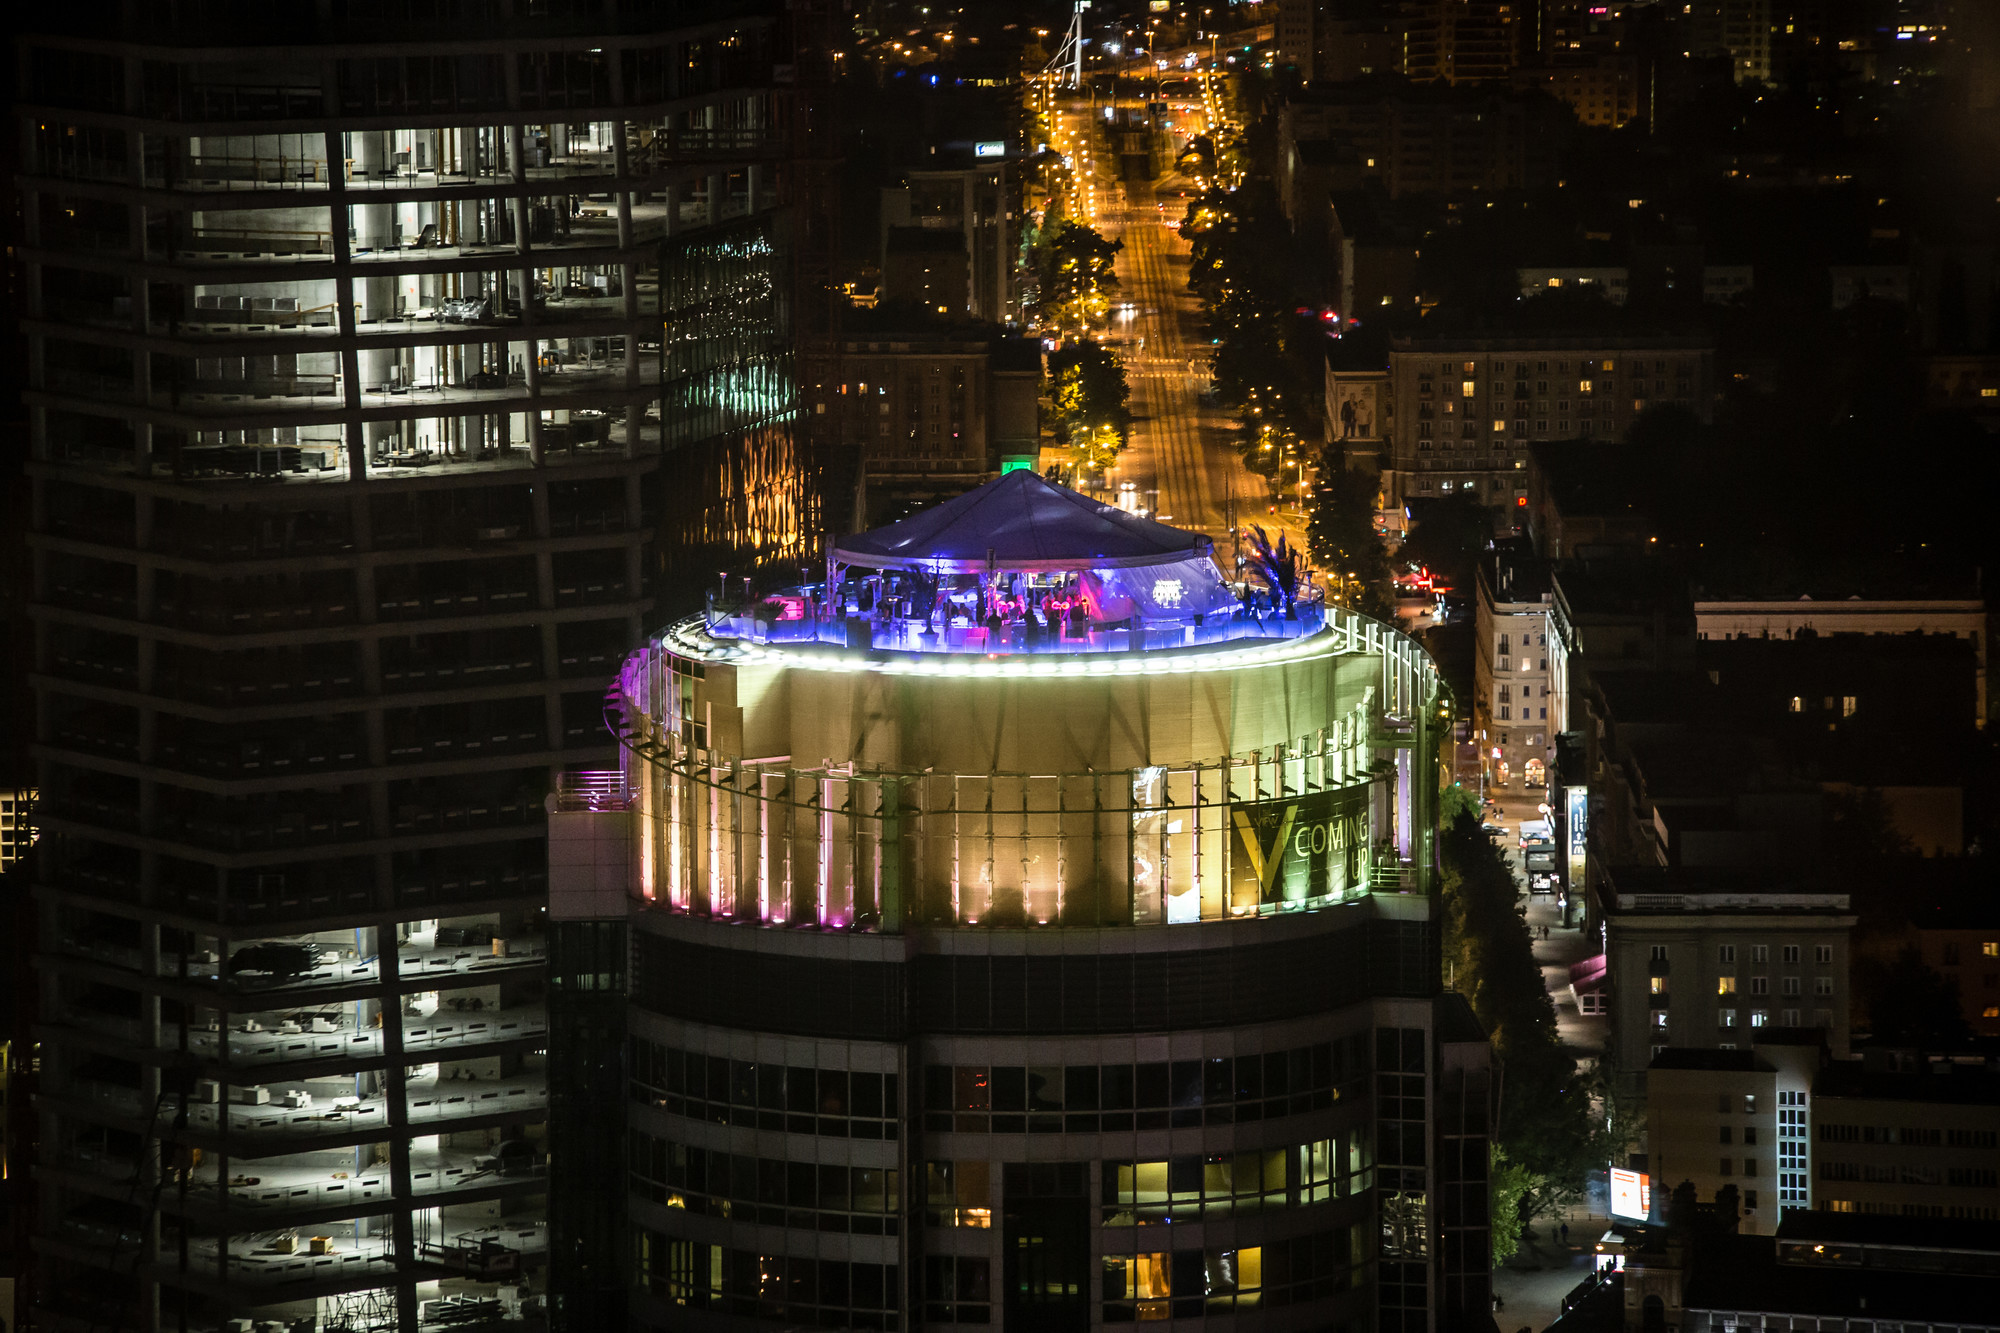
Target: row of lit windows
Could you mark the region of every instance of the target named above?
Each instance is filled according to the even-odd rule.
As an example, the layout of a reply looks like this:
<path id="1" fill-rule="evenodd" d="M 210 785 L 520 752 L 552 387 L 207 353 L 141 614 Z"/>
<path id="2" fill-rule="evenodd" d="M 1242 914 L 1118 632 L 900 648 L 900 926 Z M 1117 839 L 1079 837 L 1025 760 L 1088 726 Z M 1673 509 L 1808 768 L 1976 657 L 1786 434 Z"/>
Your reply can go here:
<path id="1" fill-rule="evenodd" d="M 1526 378 L 1530 373 L 1548 374 L 1569 375 L 1571 364 L 1568 360 L 1513 361 L 1512 372 L 1516 378 Z M 1449 380 L 1456 375 L 1468 379 L 1479 374 L 1479 362 L 1474 359 L 1461 362 L 1442 362 L 1437 373 L 1438 378 Z M 1577 373 L 1585 376 L 1615 373 L 1618 368 L 1618 360 L 1589 358 L 1576 362 Z M 1634 359 L 1626 364 L 1626 373 L 1637 376 L 1648 372 L 1645 359 Z M 1684 379 L 1693 373 L 1693 364 L 1682 359 L 1672 363 L 1674 373 Z M 1491 364 L 1490 373 L 1497 376 L 1508 374 L 1510 362 L 1498 359 Z M 1661 358 L 1651 362 L 1653 375 L 1666 375 L 1670 363 Z M 1432 372 L 1427 369 L 1418 369 L 1419 382 L 1432 380 Z"/>
<path id="2" fill-rule="evenodd" d="M 1105 1163 L 1102 1181 L 1103 1223 L 1114 1226 L 1144 1226 L 1313 1205 L 1366 1189 L 1367 1152 L 1361 1137 L 1353 1136 L 1232 1154 L 1180 1156 L 1164 1160 Z"/>
<path id="3" fill-rule="evenodd" d="M 1349 1232 L 1341 1229 L 1239 1249 L 1160 1252 L 1104 1256 L 1102 1278 L 1103 1322 L 1108 1323 L 1183 1319 L 1325 1298 L 1349 1288 L 1353 1258 Z"/>
<path id="4" fill-rule="evenodd" d="M 1655 1037 L 1664 1037 L 1669 1029 L 1669 1010 L 1662 1008 L 1651 1010 L 1650 1018 L 1652 1032 Z M 1764 1009 L 1748 1010 L 1748 1025 L 1752 1030 L 1772 1026 L 1772 1011 Z M 1736 1029 L 1739 1025 L 1739 1010 L 1731 1008 L 1717 1010 L 1716 1026 L 1721 1029 Z M 1794 1008 L 1780 1011 L 1776 1026 L 1793 1028 L 1801 1026 L 1802 1010 Z M 1811 1026 L 1819 1028 L 1831 1028 L 1833 1021 L 1832 1009 L 1813 1009 Z"/>

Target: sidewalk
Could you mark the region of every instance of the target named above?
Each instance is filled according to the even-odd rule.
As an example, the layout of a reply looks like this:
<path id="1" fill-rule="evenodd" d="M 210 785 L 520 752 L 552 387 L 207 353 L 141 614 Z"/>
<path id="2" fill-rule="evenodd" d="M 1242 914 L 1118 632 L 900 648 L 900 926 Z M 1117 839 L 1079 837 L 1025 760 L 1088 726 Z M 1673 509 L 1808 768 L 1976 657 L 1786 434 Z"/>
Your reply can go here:
<path id="1" fill-rule="evenodd" d="M 1610 1225 L 1602 1212 L 1579 1206 L 1564 1218 L 1540 1220 L 1524 1234 L 1519 1252 L 1493 1274 L 1493 1290 L 1502 1303 L 1494 1318 L 1502 1333 L 1523 1329 L 1538 1333 L 1560 1318 L 1563 1298 L 1592 1275 L 1596 1242 Z M 1569 1221 L 1569 1240 L 1566 1246 L 1557 1237 L 1561 1221 Z"/>
<path id="2" fill-rule="evenodd" d="M 1580 928 L 1563 928 L 1553 897 L 1531 898 L 1526 893 L 1525 869 L 1518 843 L 1518 830 L 1523 819 L 1539 819 L 1538 796 L 1498 792 L 1499 815 L 1488 815 L 1489 821 L 1503 824 L 1508 831 L 1504 846 L 1510 866 L 1520 881 L 1526 921 L 1534 938 L 1533 955 L 1543 971 L 1544 983 L 1555 1006 L 1559 1036 L 1581 1059 L 1596 1060 L 1605 1050 L 1608 1022 L 1604 1016 L 1581 1016 L 1568 992 L 1570 966 L 1602 951 L 1597 941 L 1586 937 Z M 1542 927 L 1548 927 L 1548 939 L 1540 939 Z"/>
<path id="3" fill-rule="evenodd" d="M 1560 1317 L 1562 1299 L 1593 1272 L 1595 1243 L 1610 1226 L 1602 1175 L 1594 1179 L 1586 1199 L 1557 1218 L 1542 1218 L 1523 1235 L 1521 1247 L 1512 1260 L 1495 1271 L 1492 1285 L 1503 1306 L 1494 1316 L 1501 1333 L 1539 1332 Z M 1534 939 L 1533 951 L 1555 1008 L 1559 1037 L 1582 1061 L 1595 1062 L 1605 1050 L 1608 1022 L 1605 1017 L 1580 1015 L 1568 991 L 1570 966 L 1601 951 L 1597 941 L 1578 928 L 1562 927 L 1554 898 L 1529 898 L 1518 837 L 1521 820 L 1539 818 L 1539 796 L 1497 792 L 1498 813 L 1487 817 L 1508 829 L 1503 849 L 1521 884 L 1525 920 Z M 1569 1225 L 1569 1244 L 1561 1244 L 1557 1230 L 1564 1221 Z M 1542 927 L 1548 927 L 1548 939 L 1541 939 Z"/>

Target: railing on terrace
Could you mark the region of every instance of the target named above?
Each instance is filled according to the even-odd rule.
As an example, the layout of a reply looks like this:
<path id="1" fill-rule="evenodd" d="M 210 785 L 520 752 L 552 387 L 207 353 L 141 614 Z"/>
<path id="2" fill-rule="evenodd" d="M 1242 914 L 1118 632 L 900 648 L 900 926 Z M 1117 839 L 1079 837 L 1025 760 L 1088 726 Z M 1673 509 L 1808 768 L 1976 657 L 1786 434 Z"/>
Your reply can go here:
<path id="1" fill-rule="evenodd" d="M 994 628 L 984 624 L 958 623 L 939 627 L 922 619 L 830 619 L 806 613 L 793 619 L 769 618 L 737 601 L 726 602 L 711 592 L 705 626 L 711 637 L 761 644 L 811 644 L 901 652 L 987 654 L 1065 654 L 1149 651 L 1210 645 L 1243 640 L 1277 640 L 1310 637 L 1327 623 L 1322 603 L 1300 601 L 1292 611 L 1239 607 L 1228 613 L 1203 617 L 1196 623 L 1173 623 L 1121 628 L 1094 626 L 1077 633 L 1067 628 L 1014 623 Z"/>
<path id="2" fill-rule="evenodd" d="M 622 811 L 629 807 L 631 797 L 621 770 L 564 773 L 556 795 L 556 809 L 560 812 L 583 812 Z"/>

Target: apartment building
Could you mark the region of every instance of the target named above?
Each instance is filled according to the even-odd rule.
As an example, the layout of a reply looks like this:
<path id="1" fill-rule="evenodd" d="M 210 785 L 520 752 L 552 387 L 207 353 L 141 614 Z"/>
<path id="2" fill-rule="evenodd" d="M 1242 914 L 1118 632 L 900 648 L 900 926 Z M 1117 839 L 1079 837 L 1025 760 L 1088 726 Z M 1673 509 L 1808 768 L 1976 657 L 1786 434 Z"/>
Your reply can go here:
<path id="1" fill-rule="evenodd" d="M 1774 1235 L 1785 1212 L 1811 1207 L 1810 1116 L 1814 1079 L 1823 1060 L 1822 1033 L 1768 1028 L 1749 1046 L 1727 1049 L 1668 1048 L 1652 1058 L 1647 1068 L 1647 1165 L 1656 1199 L 1667 1199 L 1683 1182 L 1693 1184 L 1698 1200 L 1709 1201 L 1728 1184 L 1738 1188 L 1741 1234 Z"/>
<path id="2" fill-rule="evenodd" d="M 2000 1074 L 1984 1064 L 1905 1059 L 1895 1068 L 1886 1059 L 1829 1063 L 1815 1082 L 1812 1111 L 1815 1207 L 1832 1212 L 1988 1221 L 2000 1220 Z"/>
<path id="3" fill-rule="evenodd" d="M 6 870 L 26 855 L 35 838 L 33 815 L 37 794 L 33 788 L 0 789 L 0 873 Z"/>
<path id="4" fill-rule="evenodd" d="M 1324 209 L 1327 192 L 1378 188 L 1392 197 L 1463 196 L 1553 183 L 1555 167 L 1551 134 L 1558 111 L 1553 105 L 1506 87 L 1455 87 L 1445 83 L 1414 85 L 1363 81 L 1313 87 L 1287 95 L 1278 117 L 1278 183 L 1280 199 L 1296 227 L 1300 214 Z"/>
<path id="5" fill-rule="evenodd" d="M 780 356 L 776 207 L 789 129 L 771 71 L 791 58 L 776 20 L 754 15 L 690 25 L 681 7 L 638 0 L 612 10 L 451 0 L 268 8 L 161 2 L 41 9 L 23 43 L 21 215 L 33 509 L 40 1006 L 36 1234 L 21 1297 L 41 1328 L 379 1328 L 539 1319 L 547 1271 L 545 797 L 564 770 L 606 763 L 601 691 L 651 610 L 656 525 L 693 512 L 675 538 L 811 530 L 778 446 L 795 398 Z M 766 455 L 731 444 L 760 429 L 780 435 Z M 704 493 L 733 497 L 720 520 L 700 511 Z"/>
<path id="6" fill-rule="evenodd" d="M 961 493 L 999 475 L 1004 467 L 1035 466 L 1039 450 L 1038 397 L 1042 377 L 1039 345 L 988 325 L 942 326 L 876 330 L 846 340 L 842 366 L 845 383 L 825 400 L 839 417 L 838 438 L 858 458 L 862 476 L 862 516 L 856 527 L 898 518 Z"/>
<path id="7" fill-rule="evenodd" d="M 2000 1037 L 2000 910 L 1981 894 L 1962 896 L 1956 901 L 1931 906 L 1919 912 L 1913 923 L 1914 940 L 1922 962 L 1956 987 L 1962 1015 L 1970 1032 L 1981 1037 Z"/>
<path id="8" fill-rule="evenodd" d="M 1550 616 L 1554 591 L 1547 563 L 1533 556 L 1499 551 L 1480 564 L 1475 611 L 1475 680 L 1472 723 L 1489 785 L 1531 791 L 1546 790 L 1564 708 L 1551 697 Z"/>
<path id="9" fill-rule="evenodd" d="M 1456 83 L 1504 81 L 1519 62 L 1525 36 L 1522 23 L 1524 6 L 1512 0 L 1402 0 L 1400 7 L 1402 46 L 1400 72 L 1414 81 Z"/>
<path id="10" fill-rule="evenodd" d="M 1982 726 L 1987 716 L 1987 610 L 1982 596 L 1885 596 L 1873 589 L 1822 587 L 1788 596 L 1759 596 L 1756 591 L 1697 593 L 1694 602 L 1696 633 L 1701 640 L 1762 639 L 1792 640 L 1799 637 L 1945 635 L 1970 643 L 1975 663 L 1973 719 Z"/>
<path id="11" fill-rule="evenodd" d="M 1684 12 L 1690 51 L 1693 56 L 1726 59 L 1735 83 L 1770 83 L 1773 77 L 1773 0 L 1691 0 Z"/>
<path id="12" fill-rule="evenodd" d="M 1499 535 L 1524 529 L 1529 497 L 1527 470 L 1529 445 L 1542 440 L 1616 439 L 1630 422 L 1649 407 L 1672 402 L 1708 420 L 1713 396 L 1713 349 L 1695 339 L 1659 336 L 1579 338 L 1393 338 L 1389 358 L 1391 404 L 1384 486 L 1396 505 L 1415 498 L 1470 494 L 1492 510 Z"/>
<path id="13" fill-rule="evenodd" d="M 1015 182 L 1004 157 L 986 157 L 983 143 L 976 150 L 949 149 L 937 156 L 937 166 L 905 173 L 903 184 L 882 189 L 879 226 L 884 300 L 918 300 L 947 317 L 1010 325 L 1019 321 L 1016 269 L 1019 233 Z M 935 281 L 921 282 L 925 265 L 935 269 Z"/>
<path id="14" fill-rule="evenodd" d="M 1666 1049 L 1741 1050 L 1752 1046 L 1765 1028 L 1818 1028 L 1837 1057 L 1847 1053 L 1849 1017 L 1849 938 L 1856 920 L 1847 897 L 1769 868 L 1630 866 L 1593 866 L 1590 871 L 1606 950 L 1614 1062 L 1627 1086 L 1643 1093 L 1650 1063 Z"/>

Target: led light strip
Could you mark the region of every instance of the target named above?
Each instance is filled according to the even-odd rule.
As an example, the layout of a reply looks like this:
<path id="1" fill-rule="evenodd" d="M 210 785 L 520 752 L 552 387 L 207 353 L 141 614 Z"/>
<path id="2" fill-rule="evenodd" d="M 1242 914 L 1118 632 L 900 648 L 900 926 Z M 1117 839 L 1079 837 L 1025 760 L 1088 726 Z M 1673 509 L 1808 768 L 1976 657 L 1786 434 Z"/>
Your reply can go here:
<path id="1" fill-rule="evenodd" d="M 820 670 L 942 677 L 1017 677 L 1058 678 L 1163 675 L 1261 667 L 1340 655 L 1360 655 L 1368 650 L 1353 629 L 1323 628 L 1313 634 L 1254 649 L 1225 650 L 1194 648 L 1153 650 L 1142 655 L 1126 652 L 1039 658 L 1031 654 L 989 658 L 984 655 L 910 654 L 886 658 L 867 657 L 836 651 L 805 653 L 765 645 L 725 643 L 702 632 L 703 617 L 696 615 L 667 629 L 658 639 L 661 646 L 681 655 L 711 662 L 762 664 Z"/>

